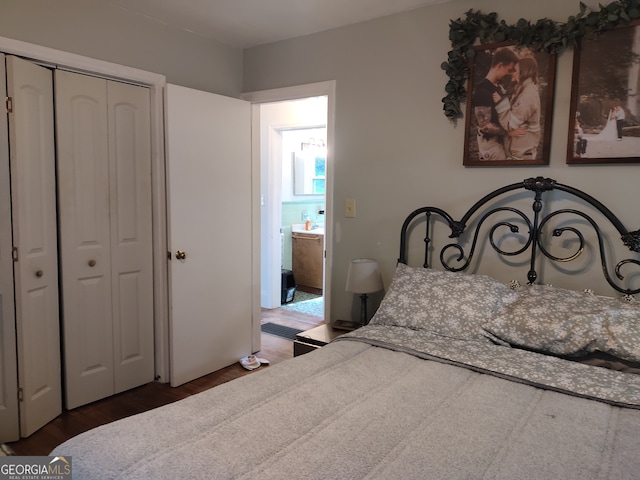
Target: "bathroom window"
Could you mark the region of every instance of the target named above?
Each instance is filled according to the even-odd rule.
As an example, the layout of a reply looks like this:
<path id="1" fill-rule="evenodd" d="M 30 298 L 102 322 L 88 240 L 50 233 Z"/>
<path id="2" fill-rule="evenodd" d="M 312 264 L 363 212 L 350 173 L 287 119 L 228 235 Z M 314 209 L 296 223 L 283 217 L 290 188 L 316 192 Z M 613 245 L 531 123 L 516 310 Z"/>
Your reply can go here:
<path id="1" fill-rule="evenodd" d="M 315 166 L 314 175 L 312 183 L 313 194 L 325 194 L 325 188 L 326 166 L 326 157 L 315 157 Z"/>

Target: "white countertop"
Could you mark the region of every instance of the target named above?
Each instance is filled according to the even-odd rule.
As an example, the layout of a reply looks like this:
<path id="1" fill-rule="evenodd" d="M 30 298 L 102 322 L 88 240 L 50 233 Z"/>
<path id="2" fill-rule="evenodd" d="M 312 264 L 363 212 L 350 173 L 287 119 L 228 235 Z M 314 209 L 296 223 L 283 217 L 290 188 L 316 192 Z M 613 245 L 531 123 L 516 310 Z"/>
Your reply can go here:
<path id="1" fill-rule="evenodd" d="M 313 223 L 311 230 L 307 230 L 305 229 L 305 225 L 304 223 L 302 224 L 293 224 L 292 227 L 292 232 L 294 233 L 298 233 L 318 235 L 324 235 L 324 225 L 318 226 L 315 228 L 313 228 Z"/>

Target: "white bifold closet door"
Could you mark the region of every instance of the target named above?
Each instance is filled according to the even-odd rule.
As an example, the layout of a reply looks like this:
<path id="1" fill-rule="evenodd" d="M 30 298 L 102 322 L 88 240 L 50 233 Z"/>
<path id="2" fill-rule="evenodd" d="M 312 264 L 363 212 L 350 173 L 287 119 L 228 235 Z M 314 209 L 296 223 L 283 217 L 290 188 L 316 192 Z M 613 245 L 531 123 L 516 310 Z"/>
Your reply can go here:
<path id="1" fill-rule="evenodd" d="M 61 413 L 61 383 L 58 284 L 58 259 L 57 254 L 53 86 L 51 70 L 15 57 L 7 56 L 7 92 L 11 100 L 12 110 L 9 114 L 10 154 L 14 275 L 20 422 L 20 434 L 26 437 Z"/>
<path id="2" fill-rule="evenodd" d="M 61 282 L 63 345 L 65 368 L 66 408 L 73 408 L 151 381 L 154 377 L 151 172 L 150 131 L 150 94 L 146 88 L 79 74 L 57 70 L 55 75 Z"/>
<path id="3" fill-rule="evenodd" d="M 16 345 L 13 276 L 11 206 L 7 108 L 0 101 L 0 443 L 19 440 L 19 424 Z M 6 95 L 6 81 L 5 58 L 4 54 L 0 54 L 0 92 Z"/>
<path id="4" fill-rule="evenodd" d="M 13 441 L 20 439 L 20 428 L 18 420 L 18 360 L 16 354 L 16 323 L 13 299 L 13 266 L 12 253 L 13 241 L 11 237 L 11 178 L 9 174 L 9 127 L 7 116 L 6 106 L 0 104 L 0 443 Z M 6 71 L 4 65 L 4 54 L 0 54 L 0 93 L 5 94 L 7 90 L 6 78 Z"/>

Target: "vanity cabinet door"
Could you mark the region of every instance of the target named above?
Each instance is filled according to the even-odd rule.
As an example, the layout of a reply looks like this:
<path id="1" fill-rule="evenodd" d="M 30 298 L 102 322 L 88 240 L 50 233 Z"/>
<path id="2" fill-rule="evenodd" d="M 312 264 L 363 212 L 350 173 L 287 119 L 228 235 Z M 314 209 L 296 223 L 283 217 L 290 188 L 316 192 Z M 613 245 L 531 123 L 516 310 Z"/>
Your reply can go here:
<path id="1" fill-rule="evenodd" d="M 293 256 L 292 263 L 294 278 L 298 287 L 309 287 L 313 293 L 321 293 L 323 282 L 323 249 L 324 239 L 323 235 L 294 233 L 292 235 L 292 242 Z"/>

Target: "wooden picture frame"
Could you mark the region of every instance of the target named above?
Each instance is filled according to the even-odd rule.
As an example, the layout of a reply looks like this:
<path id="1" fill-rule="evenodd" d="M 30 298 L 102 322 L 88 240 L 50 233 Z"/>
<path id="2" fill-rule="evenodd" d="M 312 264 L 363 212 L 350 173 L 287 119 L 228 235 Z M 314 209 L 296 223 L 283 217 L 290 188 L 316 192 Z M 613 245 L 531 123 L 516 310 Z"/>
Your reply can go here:
<path id="1" fill-rule="evenodd" d="M 556 61 L 556 55 L 506 43 L 496 43 L 473 47 L 474 54 L 470 62 L 466 104 L 465 141 L 463 165 L 468 166 L 501 166 L 548 165 L 549 159 Z M 522 76 L 522 82 L 516 82 L 518 74 Z"/>
<path id="2" fill-rule="evenodd" d="M 628 25 L 622 26 L 593 37 L 582 37 L 574 51 L 573 72 L 567 150 L 567 164 L 619 163 L 640 163 L 640 22 L 636 21 Z"/>

